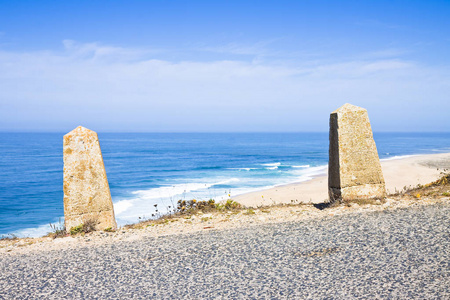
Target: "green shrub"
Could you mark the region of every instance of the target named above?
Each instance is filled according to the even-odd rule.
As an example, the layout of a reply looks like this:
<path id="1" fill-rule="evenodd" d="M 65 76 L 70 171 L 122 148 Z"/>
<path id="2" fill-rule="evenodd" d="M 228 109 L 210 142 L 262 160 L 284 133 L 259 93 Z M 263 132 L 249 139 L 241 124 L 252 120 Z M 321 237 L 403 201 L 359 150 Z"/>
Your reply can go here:
<path id="1" fill-rule="evenodd" d="M 72 227 L 69 232 L 72 235 L 89 233 L 90 232 L 96 231 L 96 226 L 98 222 L 97 219 L 93 218 L 87 218 L 82 224 Z"/>
<path id="2" fill-rule="evenodd" d="M 183 200 L 179 200 L 177 203 L 177 209 L 178 211 L 183 213 L 184 212 L 193 211 L 195 210 L 208 211 L 212 210 L 216 208 L 216 205 L 215 200 L 211 199 L 204 201 L 198 201 L 195 199 L 191 200 L 187 200 L 189 201 Z"/>
<path id="3" fill-rule="evenodd" d="M 236 209 L 240 209 L 242 207 L 241 204 L 230 199 L 228 199 L 225 204 L 225 209 L 229 210 Z"/>
<path id="4" fill-rule="evenodd" d="M 252 209 L 247 209 L 246 212 L 243 213 L 246 215 L 251 215 L 255 214 L 255 211 Z"/>

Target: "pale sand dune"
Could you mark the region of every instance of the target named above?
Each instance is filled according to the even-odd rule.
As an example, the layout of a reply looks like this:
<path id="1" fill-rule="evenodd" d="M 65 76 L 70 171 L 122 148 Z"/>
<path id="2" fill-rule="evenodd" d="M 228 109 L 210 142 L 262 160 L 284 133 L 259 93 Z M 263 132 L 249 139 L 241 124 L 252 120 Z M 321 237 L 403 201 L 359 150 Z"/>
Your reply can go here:
<path id="1" fill-rule="evenodd" d="M 387 160 L 381 162 L 382 167 L 388 193 L 393 193 L 401 190 L 406 187 L 429 183 L 437 179 L 440 175 L 443 169 L 450 169 L 450 153 L 439 154 L 420 155 L 397 159 Z M 328 201 L 327 181 L 328 183 L 327 172 L 320 175 L 309 181 L 281 186 L 259 191 L 236 196 L 232 199 L 246 206 L 253 207 L 285 203 L 322 203 Z"/>

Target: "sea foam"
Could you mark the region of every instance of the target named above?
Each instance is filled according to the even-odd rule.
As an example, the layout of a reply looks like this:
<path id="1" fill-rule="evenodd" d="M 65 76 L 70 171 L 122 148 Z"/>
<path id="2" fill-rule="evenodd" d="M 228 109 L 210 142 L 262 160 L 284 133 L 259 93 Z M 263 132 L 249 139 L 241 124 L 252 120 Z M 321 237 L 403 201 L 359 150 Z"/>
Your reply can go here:
<path id="1" fill-rule="evenodd" d="M 384 161 L 395 160 L 408 158 L 417 156 L 419 155 L 399 155 L 397 156 L 396 156 L 380 159 L 380 161 Z"/>
<path id="2" fill-rule="evenodd" d="M 279 162 L 275 162 L 277 163 L 268 163 L 262 164 L 260 165 L 272 167 L 273 166 L 277 166 L 277 167 L 281 165 L 281 163 Z"/>
<path id="3" fill-rule="evenodd" d="M 240 180 L 239 178 L 231 178 L 227 179 L 219 180 L 209 182 L 197 183 L 176 184 L 145 190 L 137 190 L 130 193 L 134 196 L 129 199 L 114 200 L 114 207 L 116 218 L 118 225 L 123 225 L 132 222 L 136 222 L 141 218 L 150 218 L 173 211 L 176 207 L 178 200 L 182 199 L 187 200 L 196 199 L 200 200 L 213 199 L 222 200 L 230 197 L 230 189 L 223 187 Z"/>
<path id="4" fill-rule="evenodd" d="M 26 228 L 24 229 L 18 230 L 12 233 L 13 235 L 21 238 L 28 237 L 41 237 L 53 231 L 53 230 L 50 225 L 51 224 L 44 224 L 37 227 Z M 61 227 L 59 226 L 61 225 L 56 222 L 56 226 Z"/>

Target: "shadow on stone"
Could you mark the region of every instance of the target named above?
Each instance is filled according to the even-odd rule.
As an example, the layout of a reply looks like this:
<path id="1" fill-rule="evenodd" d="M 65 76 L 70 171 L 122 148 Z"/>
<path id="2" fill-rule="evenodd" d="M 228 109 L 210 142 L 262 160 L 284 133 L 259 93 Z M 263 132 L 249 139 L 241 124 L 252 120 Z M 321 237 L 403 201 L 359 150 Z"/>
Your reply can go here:
<path id="1" fill-rule="evenodd" d="M 313 204 L 314 207 L 320 210 L 324 210 L 324 209 L 335 206 L 335 203 L 327 202 L 323 202 L 325 203 L 319 203 Z"/>

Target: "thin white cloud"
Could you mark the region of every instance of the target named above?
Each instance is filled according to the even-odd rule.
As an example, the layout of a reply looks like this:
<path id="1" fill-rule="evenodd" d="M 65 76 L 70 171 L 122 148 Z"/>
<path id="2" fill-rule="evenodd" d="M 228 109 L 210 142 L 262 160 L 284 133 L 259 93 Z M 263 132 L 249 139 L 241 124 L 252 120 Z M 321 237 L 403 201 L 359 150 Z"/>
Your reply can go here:
<path id="1" fill-rule="evenodd" d="M 150 55 L 160 53 L 164 50 L 158 49 L 147 49 L 127 48 L 111 46 L 104 45 L 100 43 L 79 43 L 72 40 L 67 39 L 62 42 L 65 50 L 66 50 L 64 54 L 73 57 L 96 60 L 114 60 L 127 61 L 131 60 L 144 59 Z"/>
<path id="2" fill-rule="evenodd" d="M 409 53 L 411 52 L 405 49 L 393 48 L 385 48 L 387 49 L 382 49 L 366 53 L 362 53 L 359 57 L 363 59 L 379 59 L 396 58 L 401 57 L 407 54 L 411 54 Z"/>
<path id="3" fill-rule="evenodd" d="M 381 59 L 375 60 L 359 60 L 317 65 L 311 68 L 311 75 L 318 77 L 332 77 L 344 79 L 356 78 L 362 79 L 366 78 L 367 75 L 376 74 L 382 79 L 391 76 L 395 70 L 395 75 L 398 76 L 406 71 L 414 69 L 414 64 L 411 62 L 394 59 L 389 60 Z"/>
<path id="4" fill-rule="evenodd" d="M 58 53 L 50 51 L 20 53 L 0 51 L 0 130 L 56 130 L 65 131 L 80 124 L 99 130 L 150 131 L 278 131 L 326 130 L 328 113 L 345 102 L 349 102 L 371 109 L 371 119 L 384 119 L 382 130 L 401 130 L 418 110 L 424 115 L 434 114 L 432 122 L 426 126 L 430 130 L 438 130 L 445 111 L 450 110 L 450 105 L 446 95 L 450 94 L 450 73 L 447 68 L 436 69 L 398 58 L 355 60 L 341 62 L 323 63 L 319 61 L 301 61 L 279 64 L 259 62 L 252 60 L 174 61 L 155 59 L 152 50 L 120 48 L 93 43 L 83 44 L 65 40 L 63 51 Z M 436 110 L 436 102 L 440 108 Z"/>
<path id="5" fill-rule="evenodd" d="M 397 60 L 379 60 L 381 61 L 371 62 L 369 63 L 364 66 L 364 69 L 370 72 L 387 71 L 397 70 L 408 69 L 413 67 L 413 64 L 405 61 Z"/>

